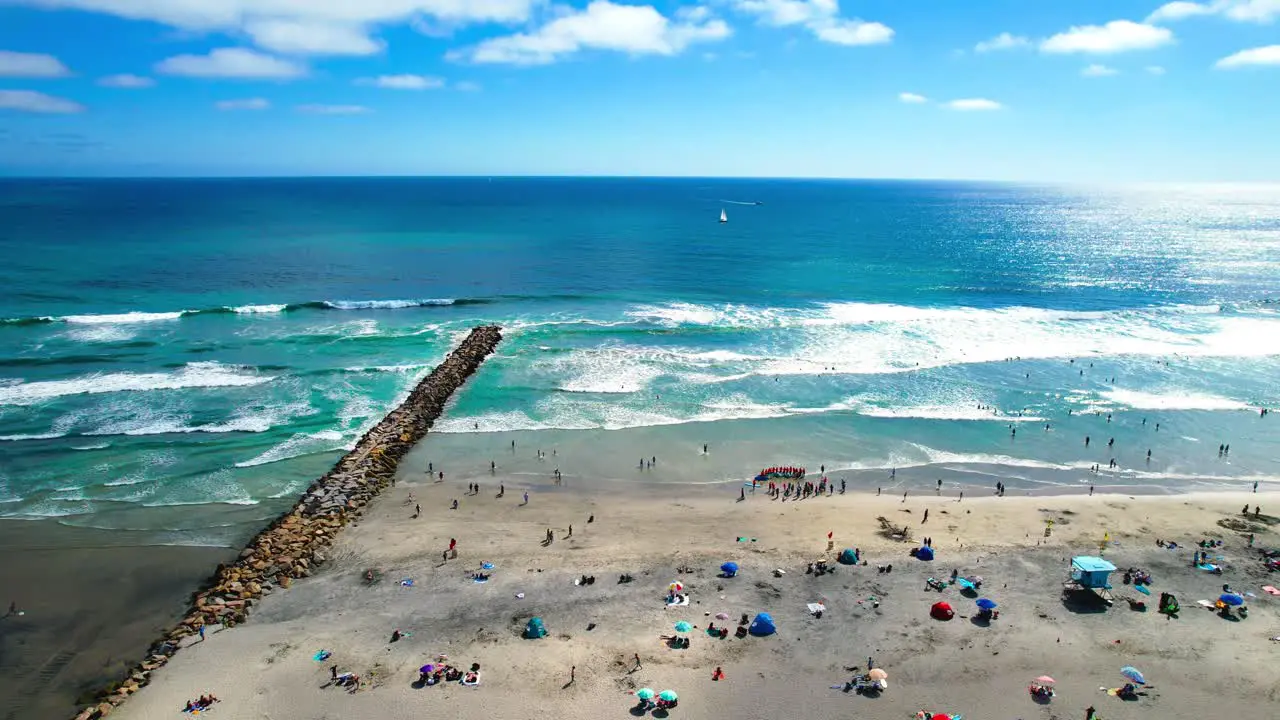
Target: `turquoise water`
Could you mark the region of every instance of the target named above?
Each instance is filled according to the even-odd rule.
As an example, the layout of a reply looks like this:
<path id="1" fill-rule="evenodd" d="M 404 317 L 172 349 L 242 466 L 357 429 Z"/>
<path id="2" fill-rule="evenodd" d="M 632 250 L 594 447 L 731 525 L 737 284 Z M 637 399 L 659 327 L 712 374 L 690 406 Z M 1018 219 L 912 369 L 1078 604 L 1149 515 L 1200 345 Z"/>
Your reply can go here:
<path id="1" fill-rule="evenodd" d="M 1255 187 L 1073 188 L 957 183 L 485 178 L 422 180 L 1 181 L 0 207 L 0 518 L 57 518 L 65 524 L 163 530 L 174 543 L 231 543 L 242 525 L 274 514 L 371 426 L 475 323 L 496 321 L 509 339 L 458 396 L 425 452 L 458 478 L 487 474 L 489 461 L 541 483 L 554 465 L 581 482 L 722 482 L 774 464 L 824 465 L 858 483 L 887 484 L 888 468 L 901 468 L 894 485 L 931 483 L 937 468 L 966 470 L 981 485 L 995 472 L 1029 486 L 1237 487 L 1280 477 L 1275 423 L 1256 408 L 1280 406 L 1280 305 L 1280 189 Z M 636 471 L 640 456 L 662 455 L 661 472 Z M 538 462 L 534 448 L 556 449 L 554 458 Z"/>

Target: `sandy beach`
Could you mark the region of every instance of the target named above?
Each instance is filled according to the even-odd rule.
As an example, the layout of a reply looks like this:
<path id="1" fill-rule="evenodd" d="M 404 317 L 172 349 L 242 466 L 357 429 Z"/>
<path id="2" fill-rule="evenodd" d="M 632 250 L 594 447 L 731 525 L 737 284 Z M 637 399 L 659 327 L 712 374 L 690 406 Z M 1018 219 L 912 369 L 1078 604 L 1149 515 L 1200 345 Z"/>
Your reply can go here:
<path id="1" fill-rule="evenodd" d="M 1260 589 L 1277 581 L 1234 525 L 1245 502 L 1262 506 L 1262 516 L 1246 520 L 1259 548 L 1280 545 L 1279 522 L 1267 513 L 1280 495 L 1231 493 L 1167 496 L 959 497 L 950 491 L 877 496 L 864 490 L 798 501 L 771 499 L 762 489 L 740 501 L 738 486 L 639 486 L 626 492 L 530 483 L 527 474 L 485 476 L 477 494 L 467 493 L 472 478 L 440 481 L 423 472 L 421 446 L 402 467 L 399 481 L 343 532 L 316 573 L 262 599 L 247 623 L 193 640 L 112 716 L 128 719 L 169 718 L 205 692 L 219 697 L 212 716 L 279 720 L 350 717 L 411 718 L 427 713 L 459 718 L 592 718 L 634 715 L 638 687 L 679 692 L 673 716 L 763 718 L 907 717 L 922 709 L 974 718 L 1082 717 L 1091 704 L 1102 718 L 1261 716 L 1280 699 L 1273 660 L 1280 647 L 1280 599 Z M 1110 540 L 1104 556 L 1121 568 L 1140 567 L 1153 575 L 1153 598 L 1140 595 L 1114 573 L 1114 606 L 1065 601 L 1062 591 L 1071 555 L 1096 554 L 1105 534 Z M 952 586 L 930 591 L 926 578 L 948 579 L 953 571 L 986 578 L 981 594 L 999 602 L 1000 616 L 989 624 L 975 619 L 975 602 Z M 480 663 L 480 686 L 417 684 L 419 667 L 442 656 L 461 669 Z M 779 631 L 767 637 L 712 639 L 703 629 L 769 611 Z M 843 685 L 870 660 L 888 673 L 889 689 L 876 698 L 843 691 Z M 1225 582 L 1248 597 L 1248 619 L 1229 621 L 1195 603 L 1218 598 Z M 806 573 L 807 564 L 857 546 L 867 563 L 819 576 Z M 1192 568 L 1192 548 L 1203 538 L 1221 539 L 1222 576 Z M 1105 693 L 1126 683 L 1119 669 L 1138 666 L 1149 684 L 1135 702 Z M 1057 679 L 1057 696 L 1046 706 L 1032 702 L 1027 681 L 1045 673 Z M 669 649 L 662 639 L 682 619 L 696 626 L 688 649 Z M 1173 592 L 1183 607 L 1177 619 L 1155 612 L 1159 593 Z M 912 529 L 912 544 L 881 536 L 879 518 Z M 685 584 L 691 604 L 666 608 L 666 587 L 675 580 Z M 929 618 L 930 606 L 941 599 L 952 603 L 957 615 L 949 623 Z M 938 557 L 926 563 L 908 555 L 923 537 L 930 537 Z M 549 635 L 535 641 L 520 637 L 528 619 L 543 618 Z M 333 670 L 361 676 L 358 692 L 330 685 Z M 737 578 L 717 577 L 725 560 L 741 565 Z M 471 579 L 486 561 L 494 565 L 487 583 Z M 1130 609 L 1127 598 L 1147 601 L 1146 612 Z M 817 618 L 805 606 L 815 601 L 827 609 Z M 453 538 L 458 555 L 441 559 Z M 1178 542 L 1176 551 L 1157 546 L 1157 540 Z M 596 577 L 592 585 L 574 584 L 583 575 Z"/>

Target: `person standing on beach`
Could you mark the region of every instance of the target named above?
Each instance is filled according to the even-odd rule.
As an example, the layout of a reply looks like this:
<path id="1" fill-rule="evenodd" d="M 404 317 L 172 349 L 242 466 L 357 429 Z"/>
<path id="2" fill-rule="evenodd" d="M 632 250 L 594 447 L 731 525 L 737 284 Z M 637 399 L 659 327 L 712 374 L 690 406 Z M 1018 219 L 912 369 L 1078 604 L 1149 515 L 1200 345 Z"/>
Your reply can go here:
<path id="1" fill-rule="evenodd" d="M 929 509 L 926 509 L 923 516 L 922 523 L 923 524 L 927 523 L 929 513 Z"/>
<path id="2" fill-rule="evenodd" d="M 420 504 L 415 504 L 415 508 L 414 519 L 416 519 L 420 517 L 421 510 L 420 508 Z"/>
<path id="3" fill-rule="evenodd" d="M 633 672 L 639 670 L 642 666 L 640 657 L 637 652 L 634 656 L 634 665 Z"/>
<path id="4" fill-rule="evenodd" d="M 1089 706 L 1086 710 L 1086 715 L 1085 720 L 1094 720 L 1094 718 L 1096 711 L 1093 706 Z"/>
<path id="5" fill-rule="evenodd" d="M 1256 494 L 1257 493 L 1258 485 L 1258 481 L 1254 481 L 1253 483 L 1252 492 Z"/>
<path id="6" fill-rule="evenodd" d="M 566 538 L 571 537 L 572 537 L 573 533 L 573 531 L 572 524 L 569 524 L 567 533 Z"/>
<path id="7" fill-rule="evenodd" d="M 202 643 L 206 638 L 206 627 L 202 624 L 198 629 L 199 637 Z"/>
<path id="8" fill-rule="evenodd" d="M 957 502 L 961 502 L 963 500 L 963 496 L 964 494 L 962 490 L 959 494 L 959 496 Z"/>
<path id="9" fill-rule="evenodd" d="M 1092 497 L 1094 493 L 1094 485 L 1091 484 L 1089 488 L 1089 496 Z"/>
<path id="10" fill-rule="evenodd" d="M 841 478 L 840 485 L 841 483 L 841 494 L 844 494 L 846 489 L 846 482 L 844 478 Z M 1256 482 L 1255 484 L 1255 493 L 1256 491 Z"/>
<path id="11" fill-rule="evenodd" d="M 457 554 L 456 548 L 457 542 L 455 538 L 451 538 L 449 544 L 448 553 L 449 551 L 450 555 L 456 558 Z"/>
<path id="12" fill-rule="evenodd" d="M 905 503 L 906 499 L 907 499 L 908 493 L 910 491 L 904 491 L 904 494 L 902 502 Z"/>
<path id="13" fill-rule="evenodd" d="M 526 506 L 529 502 L 529 495 L 527 491 L 525 491 L 523 495 L 523 501 Z"/>

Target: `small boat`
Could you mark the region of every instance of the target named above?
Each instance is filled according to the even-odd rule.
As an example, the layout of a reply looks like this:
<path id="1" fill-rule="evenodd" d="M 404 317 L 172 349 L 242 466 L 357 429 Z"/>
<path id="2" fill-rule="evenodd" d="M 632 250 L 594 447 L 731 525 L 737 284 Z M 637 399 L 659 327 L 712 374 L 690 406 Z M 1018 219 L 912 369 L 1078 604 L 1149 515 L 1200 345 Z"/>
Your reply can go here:
<path id="1" fill-rule="evenodd" d="M 722 223 L 727 223 L 727 216 L 726 211 L 722 208 L 720 215 L 719 222 Z"/>

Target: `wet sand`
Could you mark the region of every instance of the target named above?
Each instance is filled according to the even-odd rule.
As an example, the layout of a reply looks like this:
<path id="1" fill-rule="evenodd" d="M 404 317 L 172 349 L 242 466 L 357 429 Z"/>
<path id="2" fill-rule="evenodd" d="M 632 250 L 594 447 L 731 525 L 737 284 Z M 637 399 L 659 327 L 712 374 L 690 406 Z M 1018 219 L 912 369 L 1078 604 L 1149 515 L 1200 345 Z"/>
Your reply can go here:
<path id="1" fill-rule="evenodd" d="M 146 546 L 146 534 L 73 528 L 42 521 L 0 521 L 0 546 L 6 551 L 0 564 L 1 614 L 14 602 L 23 615 L 0 619 L 0 717 L 4 720 L 44 720 L 74 715 L 77 697 L 117 678 L 181 614 L 187 597 L 218 563 L 235 557 L 235 551 L 227 548 Z"/>
<path id="2" fill-rule="evenodd" d="M 737 487 L 641 487 L 606 493 L 500 474 L 481 480 L 481 493 L 466 495 L 467 478 L 433 483 L 409 462 L 397 483 L 341 534 L 318 572 L 264 598 L 246 623 L 190 647 L 153 675 L 152 682 L 112 715 L 128 719 L 167 718 L 203 692 L 218 695 L 217 715 L 280 720 L 326 717 L 415 718 L 426 712 L 460 719 L 625 717 L 640 686 L 679 691 L 678 715 L 693 718 L 904 717 L 921 709 L 980 717 L 1073 717 L 1092 704 L 1102 718 L 1262 717 L 1280 698 L 1272 664 L 1280 631 L 1280 601 L 1259 589 L 1280 580 L 1264 568 L 1239 532 L 1227 530 L 1245 500 L 1267 506 L 1280 502 L 1275 493 L 1132 497 L 1120 495 L 982 498 L 927 493 L 876 497 L 865 491 L 797 502 L 768 499 L 761 491 L 739 503 Z M 1120 567 L 1144 567 L 1156 577 L 1152 593 L 1174 592 L 1184 608 L 1177 620 L 1155 613 L 1154 603 L 1113 576 L 1117 596 L 1149 601 L 1147 612 L 1133 611 L 1123 599 L 1110 608 L 1061 594 L 1070 555 L 1096 553 L 1105 532 L 1113 540 L 1105 555 Z M 926 589 L 926 577 L 948 578 L 952 569 L 986 577 L 983 593 L 1000 602 L 1001 617 L 989 625 L 975 619 L 972 597 Z M 771 611 L 779 630 L 771 637 L 716 640 L 699 631 L 719 613 L 752 615 Z M 417 668 L 444 653 L 457 666 L 482 664 L 480 687 L 417 685 Z M 1254 594 L 1248 620 L 1231 621 L 1196 606 L 1196 600 L 1216 598 L 1224 582 Z M 889 673 L 890 690 L 874 699 L 839 689 L 870 656 Z M 880 536 L 878 516 L 932 538 L 939 557 L 929 564 L 909 557 L 911 545 Z M 1224 539 L 1225 576 L 1192 569 L 1189 546 L 1205 536 Z M 861 547 L 870 563 L 818 577 L 804 573 L 808 563 L 851 546 Z M 1123 685 L 1121 665 L 1141 667 L 1151 684 L 1136 702 L 1124 702 L 1099 690 Z M 1045 672 L 1058 679 L 1058 698 L 1039 706 L 1026 693 L 1027 681 Z M 689 650 L 670 650 L 661 640 L 679 619 L 698 625 Z M 679 579 L 691 590 L 692 605 L 668 609 L 663 602 L 667 583 Z M 367 685 L 357 693 L 329 686 L 330 667 L 359 674 Z M 1275 519 L 1253 521 L 1259 546 L 1280 544 Z M 948 623 L 929 619 L 929 607 L 941 598 L 953 603 L 958 616 Z M 527 619 L 543 617 L 550 634 L 539 641 L 519 637 Z M 743 567 L 737 578 L 717 578 L 718 566 L 731 559 Z M 470 577 L 486 561 L 496 564 L 491 580 L 477 585 Z M 458 558 L 441 560 L 451 537 L 458 540 Z M 825 602 L 823 618 L 808 614 L 808 602 Z M 1177 552 L 1156 547 L 1157 538 L 1181 543 Z M 596 576 L 593 586 L 573 584 L 583 574 Z M 379 582 L 362 581 L 367 569 L 377 569 Z M 410 491 L 424 512 L 414 520 Z M 327 661 L 312 660 L 318 650 L 333 652 Z M 726 679 L 712 682 L 714 668 L 723 667 Z M 412 635 L 391 643 L 396 628 Z M 621 572 L 636 579 L 619 585 Z"/>

